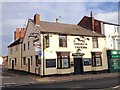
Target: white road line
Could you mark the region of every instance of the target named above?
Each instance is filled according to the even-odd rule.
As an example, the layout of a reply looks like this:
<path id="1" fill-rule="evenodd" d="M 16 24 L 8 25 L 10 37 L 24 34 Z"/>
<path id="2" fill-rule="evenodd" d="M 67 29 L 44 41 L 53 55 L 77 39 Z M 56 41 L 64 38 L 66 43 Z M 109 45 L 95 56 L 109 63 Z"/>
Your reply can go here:
<path id="1" fill-rule="evenodd" d="M 0 76 L 0 80 L 2 78 L 9 78 L 11 77 L 4 76 Z"/>
<path id="2" fill-rule="evenodd" d="M 15 84 L 17 83 L 4 83 L 4 85 L 10 85 Z"/>
<path id="3" fill-rule="evenodd" d="M 4 86 L 0 86 L 0 88 L 2 87 L 6 87 Z"/>
<path id="4" fill-rule="evenodd" d="M 120 85 L 113 87 L 113 89 L 119 88 L 120 86 Z"/>

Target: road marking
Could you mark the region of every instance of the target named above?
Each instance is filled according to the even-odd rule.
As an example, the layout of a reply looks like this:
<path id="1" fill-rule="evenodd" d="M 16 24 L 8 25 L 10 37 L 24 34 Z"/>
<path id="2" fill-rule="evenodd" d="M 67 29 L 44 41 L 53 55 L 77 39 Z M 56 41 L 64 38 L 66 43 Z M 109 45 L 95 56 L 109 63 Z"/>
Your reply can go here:
<path id="1" fill-rule="evenodd" d="M 4 86 L 0 86 L 0 88 L 2 87 L 6 87 Z"/>
<path id="2" fill-rule="evenodd" d="M 113 89 L 119 88 L 120 86 L 120 85 L 113 87 Z"/>
<path id="3" fill-rule="evenodd" d="M 1 76 L 0 75 L 0 79 L 3 78 L 9 78 L 11 77 Z"/>
<path id="4" fill-rule="evenodd" d="M 10 85 L 15 84 L 17 83 L 4 83 L 4 85 Z"/>

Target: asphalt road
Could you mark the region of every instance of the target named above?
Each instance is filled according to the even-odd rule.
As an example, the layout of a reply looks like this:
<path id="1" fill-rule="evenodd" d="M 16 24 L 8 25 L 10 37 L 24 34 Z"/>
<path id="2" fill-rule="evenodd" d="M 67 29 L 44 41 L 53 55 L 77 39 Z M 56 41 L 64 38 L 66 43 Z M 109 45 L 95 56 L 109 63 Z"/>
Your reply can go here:
<path id="1" fill-rule="evenodd" d="M 57 88 L 67 88 L 72 89 L 76 88 L 81 90 L 86 89 L 86 90 L 93 89 L 91 90 L 96 89 L 94 90 L 99 89 L 104 90 L 106 88 L 115 87 L 119 85 L 120 85 L 120 77 L 114 77 L 110 78 L 98 79 L 93 80 L 95 79 L 91 80 L 87 80 L 75 81 L 60 83 L 55 83 L 41 84 L 36 84 L 30 85 L 18 86 L 6 87 L 6 89 L 9 88 L 7 89 L 13 88 L 11 89 L 16 88 L 14 89 L 19 88 L 23 88 L 24 89 L 28 88 L 31 89 L 29 88 L 33 89 L 46 88 L 52 89 Z M 118 90 L 120 89 L 115 89 Z M 2 89 L 4 90 L 4 88 Z"/>

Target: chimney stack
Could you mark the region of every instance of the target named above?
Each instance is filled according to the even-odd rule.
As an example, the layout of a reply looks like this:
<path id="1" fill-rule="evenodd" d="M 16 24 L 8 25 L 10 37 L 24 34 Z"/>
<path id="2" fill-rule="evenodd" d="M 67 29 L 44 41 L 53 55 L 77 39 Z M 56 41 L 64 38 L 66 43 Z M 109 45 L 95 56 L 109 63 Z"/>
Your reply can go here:
<path id="1" fill-rule="evenodd" d="M 94 33 L 94 18 L 91 10 L 90 14 L 91 18 L 91 29 Z"/>
<path id="2" fill-rule="evenodd" d="M 56 18 L 56 23 L 58 23 L 58 18 Z"/>
<path id="3" fill-rule="evenodd" d="M 14 31 L 14 42 L 16 39 L 16 31 Z"/>
<path id="4" fill-rule="evenodd" d="M 24 37 L 26 30 L 25 28 L 16 28 L 16 31 L 14 33 L 14 40 L 19 39 L 17 38 L 22 38 L 20 39 L 24 38 Z"/>
<path id="5" fill-rule="evenodd" d="M 35 14 L 34 17 L 34 21 L 36 26 L 40 26 L 40 15 L 39 14 Z"/>

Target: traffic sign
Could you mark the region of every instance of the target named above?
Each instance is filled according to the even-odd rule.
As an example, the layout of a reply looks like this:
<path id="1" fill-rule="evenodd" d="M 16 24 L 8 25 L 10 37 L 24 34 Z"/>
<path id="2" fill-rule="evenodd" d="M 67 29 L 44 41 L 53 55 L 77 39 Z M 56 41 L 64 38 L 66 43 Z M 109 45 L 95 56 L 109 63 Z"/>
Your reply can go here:
<path id="1" fill-rule="evenodd" d="M 35 42 L 34 44 L 36 48 L 40 48 L 41 46 L 40 42 L 36 41 L 38 42 Z"/>
<path id="2" fill-rule="evenodd" d="M 42 51 L 39 51 L 38 54 L 40 56 L 42 56 Z"/>

